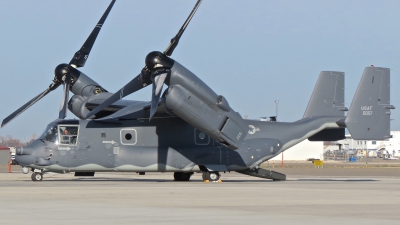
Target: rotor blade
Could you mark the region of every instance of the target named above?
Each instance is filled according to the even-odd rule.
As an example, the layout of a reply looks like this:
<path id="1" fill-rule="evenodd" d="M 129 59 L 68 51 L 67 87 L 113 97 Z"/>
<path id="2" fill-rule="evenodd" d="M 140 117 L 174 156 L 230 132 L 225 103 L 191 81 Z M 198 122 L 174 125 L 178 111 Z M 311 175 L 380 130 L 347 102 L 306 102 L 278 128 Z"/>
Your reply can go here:
<path id="1" fill-rule="evenodd" d="M 77 67 L 82 67 L 84 66 L 92 48 L 101 28 L 105 21 L 115 2 L 115 0 L 113 0 L 110 4 L 97 24 L 85 42 L 82 46 L 80 50 L 77 51 L 72 59 L 69 64 L 71 65 L 75 65 Z"/>
<path id="2" fill-rule="evenodd" d="M 153 74 L 151 78 L 153 82 L 152 89 L 152 97 L 150 114 L 149 121 L 153 117 L 157 110 L 158 104 L 163 86 L 165 80 L 168 74 L 169 73 L 165 72 L 158 75 L 157 73 Z"/>
<path id="3" fill-rule="evenodd" d="M 69 97 L 69 93 L 71 81 L 71 77 L 69 73 L 68 72 L 65 78 L 64 85 L 64 89 L 63 98 L 60 107 L 59 115 L 59 119 L 64 119 L 66 116 L 67 110 L 67 106 Z"/>
<path id="4" fill-rule="evenodd" d="M 151 80 L 146 78 L 146 75 L 143 75 L 143 71 L 142 69 L 142 73 L 137 76 L 133 79 L 127 84 L 125 86 L 115 93 L 101 104 L 94 109 L 88 113 L 85 119 L 87 119 L 103 110 L 105 108 L 109 106 L 115 102 L 130 94 L 135 92 L 145 87 L 150 84 L 151 84 Z"/>
<path id="5" fill-rule="evenodd" d="M 198 0 L 192 11 L 187 19 L 180 29 L 175 37 L 171 39 L 170 45 L 168 46 L 164 52 L 165 55 L 170 56 L 171 56 L 175 48 L 178 44 L 179 40 L 195 13 L 200 5 L 202 1 L 203 0 Z"/>
<path id="6" fill-rule="evenodd" d="M 1 127 L 3 127 L 12 120 L 30 107 L 46 95 L 50 92 L 57 88 L 60 84 L 52 83 L 47 89 L 29 101 L 21 107 L 7 117 L 2 121 L 2 123 Z"/>

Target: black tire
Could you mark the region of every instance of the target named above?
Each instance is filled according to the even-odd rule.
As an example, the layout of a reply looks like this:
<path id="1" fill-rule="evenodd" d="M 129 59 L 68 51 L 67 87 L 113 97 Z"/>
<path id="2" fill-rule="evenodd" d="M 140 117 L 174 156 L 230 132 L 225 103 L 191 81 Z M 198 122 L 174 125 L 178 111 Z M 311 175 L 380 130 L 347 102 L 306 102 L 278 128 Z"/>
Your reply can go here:
<path id="1" fill-rule="evenodd" d="M 42 181 L 43 177 L 44 176 L 40 173 L 32 173 L 31 177 L 32 181 Z"/>
<path id="2" fill-rule="evenodd" d="M 193 172 L 186 172 L 182 173 L 182 180 L 185 181 L 189 181 L 191 177 L 193 174 Z"/>
<path id="3" fill-rule="evenodd" d="M 182 181 L 181 178 L 181 172 L 174 172 L 174 180 L 177 181 Z"/>
<path id="4" fill-rule="evenodd" d="M 202 177 L 203 181 L 208 180 L 207 176 L 208 172 L 202 172 Z"/>
<path id="5" fill-rule="evenodd" d="M 175 181 L 189 181 L 191 177 L 193 174 L 193 172 L 176 172 L 175 171 L 174 176 Z"/>
<path id="6" fill-rule="evenodd" d="M 207 180 L 214 181 L 212 182 L 217 181 L 220 179 L 220 174 L 217 172 L 208 172 L 207 178 L 209 179 Z"/>
<path id="7" fill-rule="evenodd" d="M 36 178 L 35 173 L 32 173 L 31 178 L 32 181 L 37 181 Z"/>

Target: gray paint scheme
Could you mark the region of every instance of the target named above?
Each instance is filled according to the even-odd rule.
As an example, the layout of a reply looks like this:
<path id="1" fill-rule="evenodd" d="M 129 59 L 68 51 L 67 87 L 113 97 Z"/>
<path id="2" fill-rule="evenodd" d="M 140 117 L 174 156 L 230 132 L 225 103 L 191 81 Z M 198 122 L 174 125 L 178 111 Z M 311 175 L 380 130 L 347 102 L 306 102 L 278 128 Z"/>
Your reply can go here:
<path id="1" fill-rule="evenodd" d="M 357 140 L 373 140 L 378 139 L 380 140 L 390 138 L 390 109 L 394 109 L 394 106 L 390 105 L 390 69 L 379 67 L 367 67 L 364 71 L 363 76 L 360 82 L 354 97 L 347 117 L 345 123 L 353 138 Z"/>
<path id="2" fill-rule="evenodd" d="M 73 71 L 77 74 L 72 74 L 74 81 L 71 87 L 70 91 L 74 94 L 71 98 L 68 103 L 68 109 L 75 115 L 80 119 L 84 119 L 89 112 L 94 108 L 99 105 L 107 99 L 113 94 L 108 92 L 96 82 L 83 73 L 77 70 Z M 107 108 L 103 109 L 103 116 L 107 116 L 128 106 L 132 107 L 132 105 L 145 105 L 148 103 L 143 101 L 123 100 L 121 99 L 116 102 Z"/>
<path id="3" fill-rule="evenodd" d="M 306 112 L 307 117 L 295 122 L 272 122 L 242 119 L 229 105 L 226 99 L 218 95 L 207 86 L 195 75 L 175 61 L 167 88 L 164 93 L 154 117 L 149 121 L 149 103 L 137 103 L 127 107 L 109 116 L 93 120 L 57 120 L 49 125 L 54 126 L 64 124 L 79 124 L 78 142 L 76 146 L 63 146 L 42 140 L 36 140 L 28 146 L 17 149 L 17 161 L 21 166 L 39 169 L 45 172 L 61 172 L 127 171 L 140 172 L 199 172 L 203 170 L 214 171 L 241 171 L 245 174 L 264 177 L 256 173 L 259 165 L 291 147 L 325 129 L 344 129 L 346 117 L 342 116 L 342 105 L 332 104 L 332 96 L 342 104 L 343 96 L 343 78 L 344 74 L 339 72 L 322 72 Z M 389 97 L 383 94 L 381 89 L 372 89 L 369 96 L 356 93 L 355 100 L 362 103 L 373 97 L 384 96 L 387 102 Z M 364 81 L 369 79 L 370 73 L 364 73 L 359 88 L 364 89 Z M 376 112 L 389 118 L 387 106 L 384 112 L 381 110 Z M 127 132 L 133 137 L 130 141 L 124 139 Z M 329 115 L 318 114 L 321 108 Z M 334 75 L 336 79 L 323 79 Z M 359 107 L 354 101 L 352 106 Z M 389 79 L 380 79 L 386 83 Z M 382 138 L 379 132 L 377 139 Z M 336 88 L 328 88 L 330 84 Z M 356 127 L 360 125 L 352 121 Z M 373 71 L 381 71 L 377 68 Z M 382 127 L 388 124 L 378 125 Z M 323 107 L 335 109 L 324 109 Z"/>
<path id="4" fill-rule="evenodd" d="M 344 105 L 344 88 L 345 86 L 344 73 L 342 72 L 326 71 L 322 71 L 320 74 L 313 92 L 303 118 L 306 118 L 312 116 L 344 116 L 344 111 L 348 111 L 347 110 Z"/>
<path id="5" fill-rule="evenodd" d="M 219 96 L 200 79 L 182 65 L 175 61 L 172 70 L 168 91 L 165 97 L 165 104 L 168 109 L 192 125 L 233 150 L 237 149 L 249 130 L 241 116 L 230 107 L 227 101 L 223 96 Z"/>
<path id="6" fill-rule="evenodd" d="M 31 180 L 41 180 L 43 172 L 81 172 L 77 175 L 92 174 L 97 171 L 168 172 L 182 172 L 173 174 L 176 180 L 188 180 L 193 172 L 204 172 L 202 179 L 219 180 L 219 171 L 238 171 L 248 175 L 281 180 L 286 179 L 283 174 L 269 172 L 258 168 L 261 163 L 272 158 L 281 152 L 308 138 L 316 140 L 332 140 L 329 135 L 335 134 L 334 140 L 341 137 L 340 133 L 347 125 L 354 138 L 382 139 L 387 138 L 390 130 L 390 110 L 395 108 L 389 104 L 389 70 L 384 68 L 366 68 L 347 117 L 344 116 L 344 72 L 322 71 L 302 120 L 291 123 L 258 121 L 242 119 L 241 115 L 231 108 L 226 98 L 216 93 L 197 76 L 170 57 L 184 31 L 202 1 L 198 0 L 190 15 L 164 52 L 150 52 L 145 59 L 145 66 L 135 78 L 114 94 L 108 92 L 92 79 L 75 68 L 84 65 L 101 26 L 96 26 L 92 33 L 82 47 L 74 56 L 69 64 L 61 64 L 56 67 L 53 83 L 46 90 L 13 113 L 2 122 L 3 126 L 28 108 L 42 97 L 62 84 L 65 88 L 63 102 L 67 102 L 70 90 L 74 95 L 67 104 L 70 111 L 82 120 L 64 120 L 66 113 L 66 105 L 62 104 L 59 119 L 49 124 L 44 134 L 27 146 L 16 148 L 16 160 L 23 168 L 23 172 L 27 173 L 30 167 L 34 172 Z M 153 86 L 151 102 L 127 101 L 122 98 L 149 85 Z M 102 25 L 115 1 L 113 0 L 98 23 Z M 165 83 L 168 87 L 162 94 L 158 91 Z M 329 132 L 339 128 L 339 135 Z M 85 120 L 88 116 L 92 120 Z"/>

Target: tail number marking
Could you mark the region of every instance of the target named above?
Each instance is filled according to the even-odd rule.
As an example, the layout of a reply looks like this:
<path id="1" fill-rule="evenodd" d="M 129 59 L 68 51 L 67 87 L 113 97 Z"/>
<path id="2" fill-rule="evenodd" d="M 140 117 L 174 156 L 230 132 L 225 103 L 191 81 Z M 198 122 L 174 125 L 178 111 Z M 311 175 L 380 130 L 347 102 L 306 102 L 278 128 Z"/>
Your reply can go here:
<path id="1" fill-rule="evenodd" d="M 237 136 L 237 140 L 239 140 L 242 135 L 242 132 L 239 132 Z"/>
<path id="2" fill-rule="evenodd" d="M 361 114 L 366 115 L 368 115 L 366 116 L 372 115 L 372 107 L 374 106 L 361 106 L 361 109 L 363 113 Z"/>

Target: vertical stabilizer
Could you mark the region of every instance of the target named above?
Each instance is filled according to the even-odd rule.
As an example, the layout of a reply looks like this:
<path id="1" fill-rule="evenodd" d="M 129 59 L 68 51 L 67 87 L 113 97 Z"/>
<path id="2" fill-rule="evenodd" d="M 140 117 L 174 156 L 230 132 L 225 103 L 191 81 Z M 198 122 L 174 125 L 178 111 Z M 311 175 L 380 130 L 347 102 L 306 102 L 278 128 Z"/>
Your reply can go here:
<path id="1" fill-rule="evenodd" d="M 344 117 L 344 112 L 348 110 L 344 105 L 344 72 L 330 71 L 321 71 L 314 89 L 303 118 L 313 117 L 317 116 L 332 117 Z M 340 140 L 345 138 L 345 128 L 338 129 L 325 129 L 308 138 L 311 141 L 333 141 Z"/>
<path id="2" fill-rule="evenodd" d="M 348 114 L 346 118 L 345 123 L 353 139 L 358 140 L 382 140 L 390 137 L 390 109 L 394 109 L 394 106 L 390 105 L 390 71 L 388 68 L 376 67 L 366 67 L 354 97 Z"/>
<path id="3" fill-rule="evenodd" d="M 304 115 L 303 118 L 306 118 L 312 116 L 344 116 L 344 111 L 348 111 L 344 106 L 344 72 L 328 71 L 322 71 L 320 74 L 316 84 Z"/>

